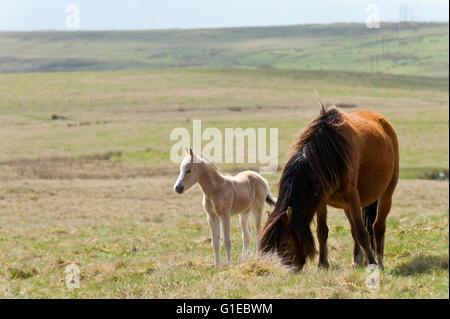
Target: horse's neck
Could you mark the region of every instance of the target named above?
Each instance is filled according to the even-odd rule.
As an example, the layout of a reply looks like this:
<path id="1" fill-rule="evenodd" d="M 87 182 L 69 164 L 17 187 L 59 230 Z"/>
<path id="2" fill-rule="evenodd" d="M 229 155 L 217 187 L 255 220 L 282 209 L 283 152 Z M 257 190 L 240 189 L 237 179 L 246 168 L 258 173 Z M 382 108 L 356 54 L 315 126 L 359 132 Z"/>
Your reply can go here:
<path id="1" fill-rule="evenodd" d="M 202 190 L 206 197 L 211 197 L 220 190 L 224 183 L 224 178 L 215 168 L 210 165 L 206 163 L 202 163 L 203 167 L 203 171 L 201 175 L 199 180 L 199 184 Z"/>

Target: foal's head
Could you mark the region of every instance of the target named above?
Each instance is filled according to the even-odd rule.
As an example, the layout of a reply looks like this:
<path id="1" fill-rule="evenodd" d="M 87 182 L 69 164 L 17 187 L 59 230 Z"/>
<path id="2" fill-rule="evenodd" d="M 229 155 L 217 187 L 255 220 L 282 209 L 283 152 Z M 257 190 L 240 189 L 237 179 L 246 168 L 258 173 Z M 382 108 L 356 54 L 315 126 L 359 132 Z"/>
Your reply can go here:
<path id="1" fill-rule="evenodd" d="M 186 148 L 186 155 L 180 165 L 180 172 L 179 176 L 174 185 L 174 191 L 179 194 L 181 194 L 199 181 L 202 169 L 201 165 L 202 161 L 201 157 L 199 156 L 191 149 Z"/>

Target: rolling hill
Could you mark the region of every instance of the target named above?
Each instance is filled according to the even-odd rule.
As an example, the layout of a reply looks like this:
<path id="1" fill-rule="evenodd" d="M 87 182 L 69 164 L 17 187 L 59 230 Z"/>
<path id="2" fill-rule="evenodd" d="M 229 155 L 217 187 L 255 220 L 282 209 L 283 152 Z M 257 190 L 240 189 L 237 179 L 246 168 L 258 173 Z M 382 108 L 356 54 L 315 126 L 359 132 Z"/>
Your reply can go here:
<path id="1" fill-rule="evenodd" d="M 344 71 L 446 77 L 449 73 L 449 23 L 411 23 L 382 23 L 381 29 L 368 29 L 362 24 L 304 25 L 276 27 L 257 27 L 214 29 L 143 31 L 65 32 L 49 31 L 35 32 L 0 32 L 0 73 L 64 71 L 138 69 L 188 68 L 265 68 Z"/>

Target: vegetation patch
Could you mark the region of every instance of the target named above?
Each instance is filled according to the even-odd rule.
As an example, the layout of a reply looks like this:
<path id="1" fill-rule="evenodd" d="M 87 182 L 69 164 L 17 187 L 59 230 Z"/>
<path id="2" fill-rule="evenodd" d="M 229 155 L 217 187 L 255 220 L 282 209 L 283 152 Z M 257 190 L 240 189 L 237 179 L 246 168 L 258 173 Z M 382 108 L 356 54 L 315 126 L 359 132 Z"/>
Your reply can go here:
<path id="1" fill-rule="evenodd" d="M 432 169 L 434 170 L 424 172 L 424 174 L 421 179 L 438 180 L 444 180 L 448 181 L 449 179 L 449 170 L 447 169 Z"/>
<path id="2" fill-rule="evenodd" d="M 34 268 L 27 265 L 24 265 L 20 267 L 11 267 L 8 269 L 11 279 L 27 279 L 32 277 L 38 274 L 38 271 Z"/>

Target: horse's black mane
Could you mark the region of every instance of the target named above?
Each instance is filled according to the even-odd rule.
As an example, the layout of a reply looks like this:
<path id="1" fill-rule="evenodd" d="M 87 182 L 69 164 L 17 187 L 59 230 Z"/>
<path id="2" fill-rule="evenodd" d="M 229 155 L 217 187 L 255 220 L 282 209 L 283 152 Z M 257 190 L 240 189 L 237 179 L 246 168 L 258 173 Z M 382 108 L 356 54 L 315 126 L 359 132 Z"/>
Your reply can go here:
<path id="1" fill-rule="evenodd" d="M 261 246 L 266 252 L 275 249 L 279 232 L 282 225 L 281 218 L 289 206 L 292 207 L 292 213 L 291 224 L 299 246 L 303 251 L 305 257 L 313 257 L 315 253 L 314 239 L 310 229 L 310 224 L 319 205 L 325 195 L 329 194 L 338 188 L 342 175 L 347 168 L 350 154 L 348 143 L 338 130 L 345 122 L 343 115 L 337 108 L 333 107 L 327 110 L 321 100 L 322 108 L 318 117 L 314 119 L 300 135 L 294 146 L 294 152 L 283 169 L 279 184 L 279 195 L 275 207 L 266 224 L 261 235 Z"/>

